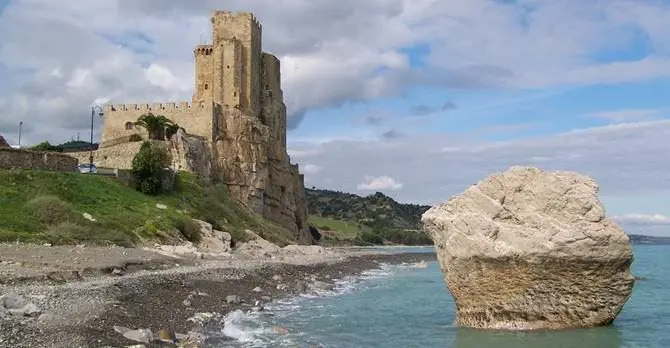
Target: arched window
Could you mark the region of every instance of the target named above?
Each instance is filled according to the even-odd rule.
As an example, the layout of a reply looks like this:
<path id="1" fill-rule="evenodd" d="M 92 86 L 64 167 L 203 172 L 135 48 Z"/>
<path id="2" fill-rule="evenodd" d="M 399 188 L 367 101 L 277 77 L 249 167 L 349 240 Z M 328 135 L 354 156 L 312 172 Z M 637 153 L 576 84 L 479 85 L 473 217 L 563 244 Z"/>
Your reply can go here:
<path id="1" fill-rule="evenodd" d="M 132 130 L 134 128 L 134 124 L 131 122 L 127 122 L 125 125 L 125 129 L 128 130 Z"/>
<path id="2" fill-rule="evenodd" d="M 209 89 L 208 88 L 208 84 L 205 84 L 204 87 L 205 90 Z"/>

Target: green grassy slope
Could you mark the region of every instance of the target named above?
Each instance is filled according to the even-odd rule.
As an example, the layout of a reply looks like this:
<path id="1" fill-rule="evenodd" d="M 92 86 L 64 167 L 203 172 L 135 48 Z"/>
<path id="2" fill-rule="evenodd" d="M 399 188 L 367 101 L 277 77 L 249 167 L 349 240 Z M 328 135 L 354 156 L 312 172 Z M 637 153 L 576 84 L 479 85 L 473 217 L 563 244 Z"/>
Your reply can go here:
<path id="1" fill-rule="evenodd" d="M 402 204 L 379 192 L 365 197 L 352 194 L 328 190 L 306 189 L 307 202 L 310 215 L 310 222 L 324 233 L 324 238 L 339 241 L 348 241 L 355 244 L 364 244 L 368 243 L 377 244 L 388 242 L 404 244 L 430 244 L 430 241 L 421 230 L 422 228 L 420 220 L 421 216 L 429 207 L 415 204 Z"/>
<path id="2" fill-rule="evenodd" d="M 271 223 L 238 204 L 228 197 L 225 185 L 208 185 L 192 175 L 180 173 L 177 178 L 177 188 L 174 193 L 155 196 L 148 196 L 124 185 L 114 178 L 74 173 L 0 170 L 0 241 L 49 241 L 55 243 L 67 243 L 86 242 L 98 244 L 112 243 L 122 245 L 132 245 L 147 241 L 176 242 L 185 239 L 198 239 L 191 218 L 201 219 L 211 223 L 218 229 L 230 232 L 235 240 L 243 240 L 245 229 L 251 229 L 263 237 L 279 244 L 285 244 L 294 240 L 291 232 Z M 84 218 L 85 213 L 91 215 L 95 221 Z M 158 209 L 157 204 L 165 205 L 168 209 Z"/>

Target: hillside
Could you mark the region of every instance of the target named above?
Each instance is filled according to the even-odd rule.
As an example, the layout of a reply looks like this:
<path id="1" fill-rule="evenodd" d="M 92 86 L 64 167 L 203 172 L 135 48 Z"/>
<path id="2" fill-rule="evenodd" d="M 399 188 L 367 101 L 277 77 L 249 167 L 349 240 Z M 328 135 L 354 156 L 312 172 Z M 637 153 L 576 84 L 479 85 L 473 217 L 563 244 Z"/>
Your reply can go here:
<path id="1" fill-rule="evenodd" d="M 179 173 L 175 192 L 157 196 L 148 196 L 124 185 L 115 178 L 75 173 L 5 170 L 0 170 L 0 242 L 18 241 L 47 242 L 58 244 L 87 243 L 92 244 L 114 244 L 127 246 L 150 242 L 170 243 L 197 239 L 199 228 L 190 218 L 200 219 L 213 224 L 216 229 L 230 232 L 235 242 L 244 239 L 244 229 L 250 229 L 267 239 L 279 244 L 285 244 L 292 241 L 292 233 L 269 222 L 230 199 L 225 185 L 208 185 L 188 173 Z M 92 219 L 85 218 L 83 214 L 89 214 Z"/>
<path id="2" fill-rule="evenodd" d="M 670 237 L 649 236 L 645 235 L 629 234 L 630 239 L 632 244 L 640 244 L 663 245 L 670 245 Z"/>
<path id="3" fill-rule="evenodd" d="M 306 193 L 310 222 L 321 231 L 325 240 L 334 243 L 361 244 L 380 244 L 384 242 L 389 243 L 415 245 L 432 243 L 422 231 L 420 220 L 421 214 L 427 210 L 430 206 L 398 203 L 390 197 L 378 192 L 364 197 L 353 194 L 327 190 L 315 189 L 306 189 Z"/>

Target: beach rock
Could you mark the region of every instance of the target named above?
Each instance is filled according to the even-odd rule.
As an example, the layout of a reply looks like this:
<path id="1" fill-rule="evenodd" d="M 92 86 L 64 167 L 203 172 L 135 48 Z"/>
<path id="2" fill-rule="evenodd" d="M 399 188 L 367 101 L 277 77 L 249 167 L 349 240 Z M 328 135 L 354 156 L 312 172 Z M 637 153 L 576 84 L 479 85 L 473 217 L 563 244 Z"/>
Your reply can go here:
<path id="1" fill-rule="evenodd" d="M 8 313 L 15 316 L 26 316 L 31 317 L 39 315 L 41 311 L 34 303 L 27 301 L 24 297 L 17 295 L 10 294 L 6 295 L 0 296 L 0 306 L 3 310 L 0 316 L 4 316 L 3 313 L 6 315 Z"/>
<path id="2" fill-rule="evenodd" d="M 226 303 L 229 304 L 240 304 L 241 302 L 241 300 L 239 296 L 235 295 L 229 295 L 227 296 L 226 297 Z"/>
<path id="3" fill-rule="evenodd" d="M 216 254 L 221 253 L 229 253 L 231 250 L 231 245 L 232 237 L 229 233 L 220 231 L 214 230 L 212 224 L 199 220 L 193 220 L 200 225 L 200 236 L 201 238 L 198 246 L 203 250 Z"/>
<path id="4" fill-rule="evenodd" d="M 262 288 L 258 287 L 254 287 L 256 288 L 252 289 L 252 291 L 257 292 L 261 292 L 263 291 Z"/>
<path id="5" fill-rule="evenodd" d="M 333 285 L 329 283 L 316 280 L 318 281 L 313 281 L 310 285 L 311 288 L 317 290 L 329 291 L 333 290 Z"/>
<path id="6" fill-rule="evenodd" d="M 283 279 L 281 275 L 275 275 L 271 278 L 275 281 L 281 281 Z"/>
<path id="7" fill-rule="evenodd" d="M 195 323 L 202 326 L 216 316 L 216 313 L 198 312 L 200 313 L 195 313 L 192 317 L 188 318 L 187 321 Z"/>
<path id="8" fill-rule="evenodd" d="M 431 208 L 422 215 L 422 223 L 435 244 L 439 261 L 446 283 L 457 304 L 457 325 L 478 328 L 520 330 L 590 327 L 610 324 L 616 317 L 631 294 L 634 282 L 630 269 L 633 258 L 630 240 L 617 224 L 606 218 L 604 208 L 598 199 L 598 184 L 589 177 L 571 172 L 547 172 L 533 167 L 513 167 L 503 173 L 494 174 L 444 203 Z"/>
<path id="9" fill-rule="evenodd" d="M 113 329 L 128 339 L 136 342 L 147 343 L 151 343 L 153 340 L 153 333 L 148 329 L 130 329 L 125 327 L 119 326 L 114 326 Z"/>
<path id="10" fill-rule="evenodd" d="M 254 233 L 250 231 L 246 231 L 247 235 L 249 235 L 252 239 L 244 243 L 240 243 L 236 250 L 239 253 L 250 257 L 257 258 L 267 258 L 277 256 L 282 250 L 280 247 L 262 238 Z"/>
<path id="11" fill-rule="evenodd" d="M 300 293 L 302 293 L 306 292 L 307 288 L 307 286 L 305 282 L 303 281 L 297 281 L 295 284 L 295 290 Z M 279 286 L 278 284 L 278 288 L 279 290 Z"/>
<path id="12" fill-rule="evenodd" d="M 164 329 L 162 329 L 158 331 L 156 336 L 157 336 L 156 340 L 161 342 L 168 343 L 176 343 L 177 339 L 176 335 L 174 332 Z"/>
<path id="13" fill-rule="evenodd" d="M 330 254 L 328 250 L 320 246 L 316 245 L 288 245 L 281 249 L 286 254 L 292 256 L 312 256 Z"/>

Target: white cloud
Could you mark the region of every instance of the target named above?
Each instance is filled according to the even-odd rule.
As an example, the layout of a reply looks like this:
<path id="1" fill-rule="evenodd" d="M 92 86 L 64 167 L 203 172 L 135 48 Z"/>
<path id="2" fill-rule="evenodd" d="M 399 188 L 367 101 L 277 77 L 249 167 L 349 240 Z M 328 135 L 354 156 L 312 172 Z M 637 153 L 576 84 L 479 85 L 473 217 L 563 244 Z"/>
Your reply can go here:
<path id="1" fill-rule="evenodd" d="M 357 189 L 363 191 L 372 191 L 376 190 L 380 191 L 387 190 L 399 190 L 404 186 L 399 182 L 393 178 L 386 176 L 372 177 L 374 176 L 366 176 L 364 182 L 357 185 Z"/>
<path id="2" fill-rule="evenodd" d="M 579 0 L 536 1 L 452 0 L 401 0 L 335 1 L 289 0 L 226 1 L 137 0 L 13 0 L 0 16 L 0 70 L 5 68 L 10 72 L 0 85 L 8 103 L 0 109 L 0 131 L 10 132 L 18 119 L 26 119 L 26 141 L 67 138 L 72 131 L 86 129 L 86 109 L 98 96 L 106 96 L 113 102 L 189 100 L 193 84 L 192 47 L 203 39 L 209 39 L 208 14 L 214 9 L 250 10 L 258 16 L 264 27 L 263 46 L 282 59 L 283 84 L 292 126 L 298 124 L 304 111 L 395 94 L 414 84 L 460 87 L 500 86 L 505 87 L 542 87 L 568 84 L 618 83 L 670 76 L 669 4 L 653 0 L 590 2 Z M 635 37 L 647 37 L 649 50 L 648 55 L 638 60 L 598 62 L 595 58 L 603 50 L 612 51 L 629 49 Z M 404 49 L 420 45 L 430 46 L 425 68 L 411 70 Z M 62 98 L 69 111 L 64 115 L 62 105 L 40 102 L 52 98 Z M 21 100 L 29 100 L 27 108 Z"/>
<path id="3" fill-rule="evenodd" d="M 572 131 L 556 135 L 533 137 L 501 142 L 480 141 L 471 139 L 462 139 L 442 134 L 433 135 L 425 134 L 407 135 L 392 142 L 384 141 L 335 141 L 319 144 L 311 143 L 289 144 L 292 151 L 310 150 L 302 154 L 301 161 L 328 167 L 328 171 L 322 172 L 315 176 L 306 175 L 313 185 L 344 191 L 354 191 L 358 186 L 361 178 L 370 173 L 382 173 L 403 184 L 402 190 L 393 191 L 392 196 L 401 201 L 433 204 L 447 200 L 450 196 L 461 192 L 493 172 L 502 171 L 513 165 L 535 165 L 548 170 L 574 170 L 591 176 L 601 185 L 601 195 L 609 197 L 625 197 L 632 194 L 638 195 L 665 192 L 670 196 L 670 162 L 667 155 L 670 151 L 670 120 L 628 123 Z"/>
<path id="4" fill-rule="evenodd" d="M 589 115 L 596 118 L 604 119 L 608 121 L 616 123 L 621 122 L 626 122 L 647 120 L 659 115 L 660 110 L 654 109 L 628 109 L 624 110 L 608 111 L 593 113 Z"/>
<path id="5" fill-rule="evenodd" d="M 650 225 L 670 225 L 670 217 L 664 215 L 658 214 L 627 214 L 623 215 L 615 216 L 612 218 L 624 224 Z"/>
<path id="6" fill-rule="evenodd" d="M 305 174 L 315 174 L 319 172 L 323 169 L 321 166 L 319 166 L 312 164 L 303 164 L 305 165 L 301 165 L 300 168 L 301 172 Z"/>

